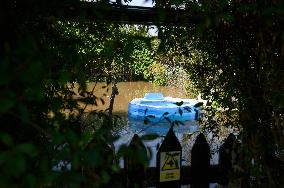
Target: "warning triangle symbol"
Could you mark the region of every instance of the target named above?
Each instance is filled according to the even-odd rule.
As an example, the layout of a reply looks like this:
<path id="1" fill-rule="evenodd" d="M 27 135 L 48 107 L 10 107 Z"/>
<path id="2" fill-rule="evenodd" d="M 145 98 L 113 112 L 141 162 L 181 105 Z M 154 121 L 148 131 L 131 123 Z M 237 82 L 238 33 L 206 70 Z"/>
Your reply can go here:
<path id="1" fill-rule="evenodd" d="M 170 170 L 179 169 L 179 165 L 177 160 L 176 160 L 174 156 L 176 155 L 174 154 L 167 153 L 166 159 L 162 168 L 163 172 L 165 170 Z"/>

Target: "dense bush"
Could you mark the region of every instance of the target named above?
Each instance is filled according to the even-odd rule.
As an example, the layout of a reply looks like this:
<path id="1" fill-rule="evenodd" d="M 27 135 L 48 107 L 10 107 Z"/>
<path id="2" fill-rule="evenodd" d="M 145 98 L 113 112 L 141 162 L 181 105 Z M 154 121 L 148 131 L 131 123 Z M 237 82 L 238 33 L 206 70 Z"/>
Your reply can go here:
<path id="1" fill-rule="evenodd" d="M 283 153 L 284 144 L 283 135 L 283 96 L 284 92 L 283 87 L 283 46 L 284 38 L 282 26 L 284 21 L 283 10 L 283 1 L 244 1 L 202 1 L 194 2 L 160 1 L 156 6 L 167 7 L 182 5 L 188 7 L 187 12 L 189 16 L 202 14 L 200 24 L 177 28 L 168 27 L 161 29 L 165 52 L 172 48 L 174 43 L 179 46 L 174 48 L 174 52 L 185 55 L 187 61 L 186 68 L 194 85 L 202 92 L 202 98 L 206 99 L 217 108 L 228 112 L 228 117 L 234 114 L 235 123 L 241 130 L 239 137 L 241 142 L 240 159 L 237 163 L 236 169 L 250 186 L 281 187 L 283 176 L 283 160 L 278 153 Z M 212 119 L 216 116 L 213 108 Z"/>
<path id="2" fill-rule="evenodd" d="M 96 82 L 102 73 L 109 73 L 114 61 L 118 63 L 122 56 L 128 57 L 120 46 L 120 41 L 114 37 L 114 33 L 121 33 L 118 26 L 96 23 L 91 23 L 61 20 L 48 14 L 61 6 L 63 2 L 45 1 L 38 3 L 28 1 L 4 1 L 0 3 L 1 31 L 0 85 L 1 89 L 0 98 L 0 119 L 2 123 L 0 131 L 0 145 L 1 149 L 0 158 L 0 187 L 119 187 L 120 180 L 110 184 L 114 175 L 119 169 L 116 159 L 113 153 L 114 149 L 112 144 L 115 138 L 111 134 L 112 127 L 115 123 L 115 117 L 110 118 L 103 113 L 94 112 L 97 116 L 96 125 L 82 124 L 84 112 L 87 105 L 96 105 L 104 102 L 101 98 L 97 97 L 95 92 L 87 90 L 86 83 L 92 76 Z M 79 88 L 78 94 L 74 93 L 75 81 Z"/>

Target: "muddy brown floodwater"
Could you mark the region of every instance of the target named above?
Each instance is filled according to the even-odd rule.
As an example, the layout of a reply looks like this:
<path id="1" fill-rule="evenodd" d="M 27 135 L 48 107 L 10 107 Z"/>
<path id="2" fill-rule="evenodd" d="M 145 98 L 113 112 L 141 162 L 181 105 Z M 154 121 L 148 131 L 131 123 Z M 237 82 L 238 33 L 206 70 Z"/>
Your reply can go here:
<path id="1" fill-rule="evenodd" d="M 144 98 L 145 93 L 154 92 L 160 92 L 164 94 L 164 96 L 168 96 L 182 98 L 187 98 L 186 93 L 181 84 L 180 87 L 175 87 L 157 86 L 149 82 L 137 81 L 135 82 L 121 82 L 117 83 L 119 94 L 115 98 L 113 113 L 119 115 L 126 116 L 128 111 L 128 104 L 132 99 L 137 98 Z M 102 98 L 105 103 L 104 105 L 100 100 L 97 101 L 99 106 L 92 105 L 88 105 L 85 111 L 89 112 L 93 110 L 106 110 L 109 106 L 110 97 L 111 93 L 111 85 L 107 86 L 105 82 L 100 82 L 96 84 L 91 82 L 87 84 L 88 91 L 92 91 L 95 85 L 94 96 Z M 76 86 L 75 91 L 79 90 Z M 103 87 L 108 86 L 105 88 Z"/>

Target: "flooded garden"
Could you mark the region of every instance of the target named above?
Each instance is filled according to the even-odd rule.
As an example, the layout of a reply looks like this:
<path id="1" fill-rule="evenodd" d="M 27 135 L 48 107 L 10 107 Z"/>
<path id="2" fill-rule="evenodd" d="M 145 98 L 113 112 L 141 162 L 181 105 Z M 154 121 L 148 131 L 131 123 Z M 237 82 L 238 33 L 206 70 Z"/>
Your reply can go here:
<path id="1" fill-rule="evenodd" d="M 170 96 L 180 98 L 188 98 L 185 90 L 182 84 L 178 87 L 172 86 L 159 86 L 154 84 L 150 82 L 140 81 L 133 82 L 117 82 L 118 94 L 115 96 L 113 112 L 116 115 L 127 116 L 128 108 L 128 103 L 135 98 L 144 98 L 145 93 L 149 93 L 160 92 L 164 94 L 164 96 Z M 111 85 L 112 84 L 108 85 L 104 82 L 100 82 L 96 83 L 89 82 L 91 83 L 87 83 L 87 90 L 90 91 L 95 87 L 94 92 L 96 95 L 96 97 L 100 97 L 104 100 L 104 104 L 98 102 L 98 106 L 93 105 L 89 105 L 86 110 L 87 113 L 93 110 L 100 111 L 100 110 L 105 111 L 109 106 L 110 99 L 111 93 Z M 75 93 L 79 89 L 75 87 Z"/>
<path id="2" fill-rule="evenodd" d="M 138 81 L 134 82 L 117 82 L 118 93 L 115 97 L 114 103 L 113 114 L 120 117 L 118 125 L 113 128 L 113 134 L 120 138 L 114 143 L 116 148 L 118 148 L 122 145 L 128 145 L 135 133 L 139 136 L 157 134 L 158 138 L 144 142 L 152 154 L 149 165 L 154 167 L 156 164 L 155 154 L 172 124 L 166 121 L 153 123 L 150 122 L 146 123 L 142 120 L 128 119 L 128 108 L 129 102 L 136 98 L 143 98 L 146 93 L 161 93 L 165 96 L 170 96 L 175 98 L 188 99 L 189 97 L 185 89 L 181 83 L 179 87 L 173 86 L 158 86 L 150 82 Z M 184 155 L 182 161 L 184 165 L 189 165 L 191 159 L 189 154 L 197 136 L 202 131 L 207 137 L 208 142 L 211 148 L 212 152 L 211 164 L 218 164 L 218 148 L 232 131 L 228 129 L 223 129 L 222 134 L 216 141 L 211 132 L 201 130 L 201 123 L 195 120 L 186 121 L 182 124 L 174 126 L 174 131 L 182 146 Z M 93 91 L 96 93 L 96 97 L 101 98 L 104 102 L 99 101 L 97 105 L 88 105 L 86 108 L 86 114 L 87 114 L 93 111 L 107 111 L 109 106 L 111 91 L 111 84 L 107 85 L 103 82 L 96 83 L 87 83 L 87 91 Z M 89 123 L 96 124 L 98 120 L 88 117 L 86 117 L 91 119 Z M 76 93 L 76 86 L 75 91 Z"/>
<path id="3" fill-rule="evenodd" d="M 51 1 L 15 1 L 3 0 L 1 7 L 4 11 L 0 11 L 2 21 L 0 69 L 0 119 L 2 123 L 0 133 L 0 187 L 87 187 L 102 188 L 135 187 L 136 181 L 129 180 L 129 176 L 122 180 L 128 166 L 123 163 L 131 153 L 130 147 L 131 139 L 136 138 L 137 143 L 145 143 L 148 156 L 140 161 L 144 169 L 153 170 L 155 165 L 159 168 L 160 162 L 156 162 L 155 155 L 166 142 L 168 130 L 183 150 L 167 150 L 167 154 L 157 155 L 166 160 L 164 171 L 171 170 L 179 161 L 185 166 L 179 170 L 195 170 L 204 167 L 202 171 L 190 174 L 184 185 L 193 184 L 190 179 L 195 175 L 201 186 L 209 175 L 220 173 L 226 180 L 222 183 L 230 188 L 229 182 L 240 179 L 242 187 L 283 187 L 284 181 L 284 73 L 283 28 L 284 22 L 282 1 L 183 1 L 153 1 L 152 7 L 127 6 L 128 1 Z M 165 102 L 152 104 L 145 95 L 150 93 L 160 93 L 172 99 Z M 200 107 L 200 114 L 188 112 L 190 99 L 207 102 Z M 222 148 L 224 140 L 231 141 L 230 147 L 222 164 Z M 198 140 L 207 152 L 197 152 L 196 156 L 191 153 Z M 129 115 L 129 102 L 142 97 L 145 104 L 133 102 L 132 115 Z M 168 111 L 189 119 L 170 119 Z M 186 180 L 174 172 L 172 180 Z M 166 109 L 160 113 L 152 113 L 159 107 Z M 197 162 L 201 158 L 206 158 L 206 162 Z M 175 101 L 174 98 L 187 99 L 183 101 Z M 239 142 L 233 150 L 233 141 Z M 157 117 L 164 121 L 151 121 Z M 155 178 L 156 172 L 147 174 Z M 220 182 L 215 177 L 210 182 Z M 126 187 L 124 180 L 130 183 Z M 151 34 L 152 28 L 157 31 Z M 134 164 L 133 169 L 139 171 Z M 139 153 L 133 157 L 139 158 Z"/>

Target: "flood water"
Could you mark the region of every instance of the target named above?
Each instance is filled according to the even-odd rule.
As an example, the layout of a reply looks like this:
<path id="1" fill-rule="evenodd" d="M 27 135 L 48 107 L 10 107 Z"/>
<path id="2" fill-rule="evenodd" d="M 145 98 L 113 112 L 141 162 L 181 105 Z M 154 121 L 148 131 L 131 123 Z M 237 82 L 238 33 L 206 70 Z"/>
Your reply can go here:
<path id="1" fill-rule="evenodd" d="M 147 141 L 145 144 L 151 149 L 153 153 L 157 152 L 156 149 L 157 144 L 161 144 L 170 127 L 170 123 L 167 122 L 165 123 L 152 124 L 150 123 L 146 125 L 143 121 L 133 120 L 127 120 L 128 107 L 128 103 L 135 98 L 144 98 L 145 93 L 154 92 L 161 92 L 165 96 L 169 96 L 177 98 L 188 98 L 185 91 L 182 86 L 178 87 L 173 87 L 157 86 L 149 82 L 137 81 L 139 82 L 121 82 L 117 83 L 119 94 L 115 98 L 113 113 L 121 116 L 126 120 L 124 126 L 120 126 L 116 129 L 114 134 L 120 135 L 120 138 L 115 144 L 118 149 L 120 145 L 129 143 L 134 134 L 138 134 L 140 136 L 146 134 L 150 134 L 157 133 L 160 137 L 152 141 Z M 104 104 L 98 100 L 98 106 L 93 105 L 87 106 L 86 111 L 87 112 L 94 110 L 105 110 L 109 107 L 109 103 L 111 94 L 111 85 L 105 85 L 107 84 L 102 82 L 100 83 L 87 83 L 87 90 L 91 92 L 94 88 L 94 93 L 97 98 L 103 98 Z M 180 141 L 187 144 L 187 135 L 191 133 L 196 132 L 198 128 L 196 120 L 193 122 L 186 122 L 184 126 L 174 127 L 174 130 Z M 156 161 L 154 156 L 151 160 L 150 165 L 154 166 Z"/>
<path id="2" fill-rule="evenodd" d="M 146 93 L 155 92 L 163 93 L 164 96 L 168 96 L 178 98 L 188 98 L 182 84 L 178 87 L 157 86 L 149 82 L 138 81 L 134 82 L 121 82 L 117 83 L 117 86 L 119 94 L 115 96 L 113 111 L 113 114 L 118 115 L 125 120 L 125 125 L 136 133 L 143 134 L 156 133 L 164 136 L 167 132 L 171 123 L 166 122 L 157 124 L 150 124 L 145 125 L 143 121 L 137 121 L 132 119 L 128 120 L 127 116 L 128 110 L 128 103 L 135 98 L 143 98 Z M 101 110 L 106 111 L 109 107 L 110 98 L 111 94 L 111 84 L 107 85 L 103 82 L 97 83 L 87 83 L 87 91 L 94 91 L 94 95 L 98 98 L 100 98 L 105 102 L 100 102 L 102 101 L 97 99 L 98 105 L 88 105 L 85 111 L 90 112 L 94 110 L 98 111 Z M 183 133 L 186 132 L 191 132 L 195 131 L 198 127 L 192 125 L 197 125 L 197 121 L 187 121 L 184 126 L 175 127 L 175 132 Z M 78 87 L 75 90 L 77 93 Z"/>
<path id="3" fill-rule="evenodd" d="M 164 94 L 164 96 L 168 96 L 180 98 L 188 98 L 184 89 L 183 88 L 182 84 L 178 87 L 157 86 L 149 82 L 138 81 L 134 82 L 121 82 L 117 83 L 117 86 L 119 94 L 115 98 L 113 113 L 117 115 L 127 116 L 128 108 L 128 104 L 132 99 L 137 98 L 144 98 L 145 93 L 156 92 L 160 92 Z M 87 84 L 88 91 L 92 91 L 95 86 L 94 92 L 95 96 L 103 99 L 105 103 L 104 105 L 98 100 L 98 106 L 93 105 L 86 108 L 86 112 L 89 112 L 93 110 L 105 110 L 109 107 L 109 103 L 111 94 L 111 85 L 107 86 L 105 82 L 93 83 L 92 82 Z M 77 90 L 78 88 L 74 89 Z"/>
<path id="4" fill-rule="evenodd" d="M 115 131 L 114 134 L 118 135 L 121 137 L 114 143 L 116 148 L 118 148 L 123 144 L 129 144 L 130 140 L 133 138 L 134 134 L 138 134 L 140 136 L 147 134 L 157 133 L 160 136 L 156 139 L 151 141 L 146 141 L 144 142 L 153 154 L 152 158 L 150 160 L 150 166 L 155 166 L 156 161 L 155 154 L 157 151 L 157 145 L 161 144 L 170 127 L 170 123 L 162 124 L 157 124 L 153 125 L 149 124 L 145 125 L 143 121 L 128 121 L 127 117 L 128 107 L 128 103 L 135 98 L 144 98 L 145 93 L 154 92 L 160 92 L 164 94 L 164 96 L 169 96 L 177 98 L 189 98 L 186 93 L 182 86 L 178 87 L 174 87 L 156 86 L 154 84 L 147 82 L 137 81 L 139 82 L 121 82 L 117 83 L 119 94 L 115 98 L 113 113 L 120 116 L 125 120 L 123 126 L 119 126 Z M 182 160 L 183 158 L 183 164 L 189 165 L 191 160 L 190 151 L 195 141 L 196 136 L 199 134 L 199 127 L 198 122 L 195 121 L 191 122 L 187 122 L 182 126 L 174 127 L 175 133 L 179 140 L 182 146 L 183 152 Z M 90 91 L 94 90 L 94 94 L 97 98 L 101 98 L 104 102 L 98 101 L 98 106 L 92 105 L 87 106 L 86 111 L 87 112 L 94 110 L 105 110 L 109 107 L 109 103 L 111 94 L 111 85 L 105 85 L 107 84 L 102 82 L 97 84 L 93 83 L 87 83 L 87 90 Z M 210 133 L 206 135 L 206 132 L 205 135 L 208 138 L 209 144 L 215 148 L 221 145 L 210 141 Z M 216 152 L 211 159 L 211 164 L 216 164 L 218 160 L 218 156 Z"/>
<path id="5" fill-rule="evenodd" d="M 169 123 L 165 124 L 145 125 L 143 121 L 131 121 L 127 119 L 128 107 L 128 103 L 135 98 L 144 98 L 145 93 L 156 92 L 161 92 L 165 96 L 169 96 L 177 98 L 191 98 L 187 96 L 182 84 L 178 87 L 173 87 L 157 86 L 148 82 L 139 81 L 135 82 L 121 82 L 117 83 L 119 94 L 115 98 L 113 114 L 119 115 L 125 119 L 125 125 L 116 129 L 114 133 L 121 137 L 114 143 L 116 149 L 118 149 L 122 144 L 129 144 L 135 133 L 142 137 L 143 134 L 156 133 L 160 135 L 157 139 L 148 141 L 143 141 L 146 146 L 152 155 L 149 162 L 149 166 L 156 166 L 156 154 L 158 150 L 157 146 L 161 144 L 170 127 Z M 191 150 L 196 138 L 199 133 L 199 125 L 195 122 L 188 122 L 183 126 L 175 127 L 174 130 L 176 135 L 182 146 L 182 165 L 190 165 L 191 161 Z M 97 84 L 93 83 L 87 83 L 87 90 L 90 91 L 94 90 L 94 95 L 99 98 L 100 98 L 105 102 L 98 101 L 98 106 L 90 105 L 86 107 L 86 112 L 103 110 L 104 111 L 108 108 L 111 94 L 111 85 L 105 85 L 107 84 L 102 82 Z M 204 133 L 207 138 L 212 151 L 219 147 L 221 141 L 210 141 L 210 133 Z M 218 164 L 218 152 L 213 152 L 211 158 L 211 164 Z M 217 184 L 210 184 L 210 187 L 215 187 Z M 120 161 L 122 167 L 124 161 Z"/>

